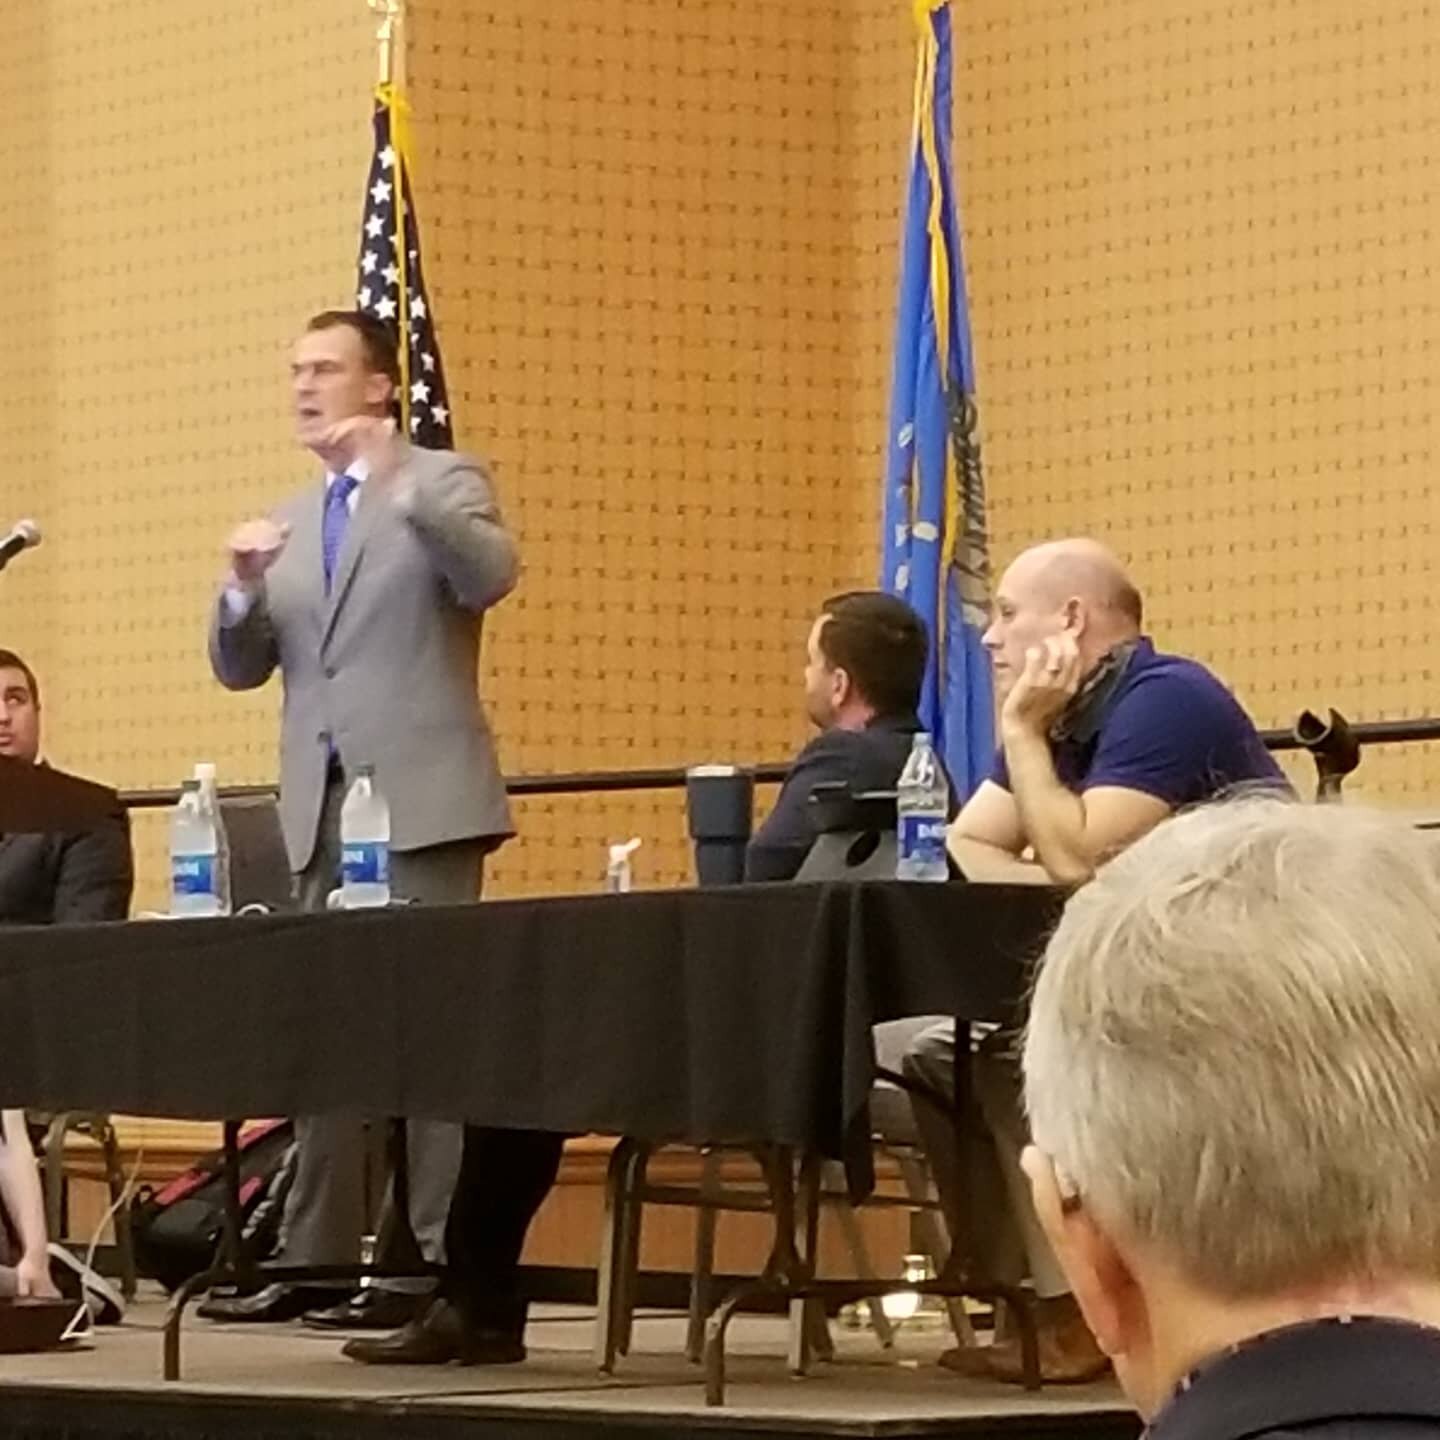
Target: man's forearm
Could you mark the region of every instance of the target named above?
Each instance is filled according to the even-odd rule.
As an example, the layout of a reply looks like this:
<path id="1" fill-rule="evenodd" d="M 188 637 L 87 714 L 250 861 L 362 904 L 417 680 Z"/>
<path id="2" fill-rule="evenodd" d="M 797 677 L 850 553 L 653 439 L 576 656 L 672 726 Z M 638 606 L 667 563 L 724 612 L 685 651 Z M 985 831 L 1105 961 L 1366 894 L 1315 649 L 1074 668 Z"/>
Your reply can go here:
<path id="1" fill-rule="evenodd" d="M 947 840 L 949 852 L 968 881 L 979 883 L 999 883 L 1052 884 L 1051 877 L 1042 866 L 1020 858 L 999 846 L 967 836 L 952 834 Z"/>
<path id="2" fill-rule="evenodd" d="M 209 648 L 213 673 L 223 686 L 233 691 L 257 688 L 268 680 L 278 661 L 278 651 L 269 617 L 263 584 L 245 592 L 228 584 L 216 599 L 211 621 Z"/>
<path id="3" fill-rule="evenodd" d="M 3 1116 L 3 1141 L 0 1145 L 0 1195 L 18 1236 L 23 1254 L 32 1258 L 44 1255 L 47 1241 L 43 1199 L 35 1158 L 24 1123 L 23 1111 L 4 1111 Z"/>
<path id="4" fill-rule="evenodd" d="M 1060 783 L 1046 737 L 1018 727 L 1004 731 L 1003 742 L 1011 787 L 1025 834 L 1039 863 L 1058 884 L 1081 884 L 1092 876 L 1095 867 L 1085 845 L 1086 818 L 1083 800 Z"/>

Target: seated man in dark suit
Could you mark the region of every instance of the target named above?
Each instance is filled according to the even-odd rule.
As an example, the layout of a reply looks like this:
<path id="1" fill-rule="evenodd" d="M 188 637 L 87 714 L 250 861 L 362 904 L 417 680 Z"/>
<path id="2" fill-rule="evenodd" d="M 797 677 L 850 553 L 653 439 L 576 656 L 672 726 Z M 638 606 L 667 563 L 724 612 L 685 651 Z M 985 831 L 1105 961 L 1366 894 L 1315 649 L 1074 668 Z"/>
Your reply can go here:
<path id="1" fill-rule="evenodd" d="M 133 864 L 128 819 L 122 810 L 92 829 L 65 833 L 0 835 L 0 924 L 44 924 L 125 919 L 133 886 Z M 0 755 L 29 764 L 40 764 L 40 691 L 30 667 L 15 653 L 0 648 Z"/>
<path id="2" fill-rule="evenodd" d="M 857 591 L 827 599 L 811 629 L 804 678 L 807 715 L 821 732 L 805 746 L 791 767 L 772 812 L 753 837 L 747 850 L 745 878 L 753 882 L 793 879 L 817 837 L 809 800 L 817 785 L 844 781 L 854 793 L 894 789 L 920 725 L 916 716 L 927 652 L 927 636 L 923 621 L 904 601 L 883 592 Z"/>

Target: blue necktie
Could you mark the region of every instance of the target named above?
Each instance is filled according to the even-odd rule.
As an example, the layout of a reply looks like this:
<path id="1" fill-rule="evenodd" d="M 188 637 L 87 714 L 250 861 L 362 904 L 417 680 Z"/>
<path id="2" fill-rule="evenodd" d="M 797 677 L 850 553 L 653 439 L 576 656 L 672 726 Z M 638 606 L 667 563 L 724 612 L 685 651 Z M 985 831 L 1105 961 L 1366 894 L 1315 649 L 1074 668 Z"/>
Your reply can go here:
<path id="1" fill-rule="evenodd" d="M 322 524 L 322 554 L 326 596 L 330 594 L 337 561 L 350 518 L 349 497 L 361 482 L 346 473 L 338 477 L 331 483 L 326 495 Z"/>

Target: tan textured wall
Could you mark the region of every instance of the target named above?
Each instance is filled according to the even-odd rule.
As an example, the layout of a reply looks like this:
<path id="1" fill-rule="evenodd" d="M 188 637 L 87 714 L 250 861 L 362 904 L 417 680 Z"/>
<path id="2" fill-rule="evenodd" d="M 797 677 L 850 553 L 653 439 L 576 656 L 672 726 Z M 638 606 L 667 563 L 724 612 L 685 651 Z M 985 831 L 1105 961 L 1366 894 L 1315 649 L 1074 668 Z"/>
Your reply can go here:
<path id="1" fill-rule="evenodd" d="M 805 733 L 796 698 L 804 629 L 818 597 L 869 578 L 873 480 L 856 472 L 847 319 L 851 204 L 847 134 L 850 41 L 841 10 L 818 0 L 781 6 L 738 0 L 658 6 L 646 0 L 537 6 L 527 0 L 423 0 L 412 6 L 410 84 L 416 100 L 421 196 L 431 278 L 462 439 L 493 454 L 528 564 L 522 589 L 496 616 L 487 661 L 507 764 L 517 771 L 671 765 L 716 758 L 784 758 Z M 644 881 L 679 881 L 688 870 L 677 798 L 640 796 L 522 806 L 523 842 L 503 852 L 495 869 L 501 888 L 547 888 L 577 875 L 593 885 L 607 839 L 646 836 L 637 871 Z"/>
<path id="2" fill-rule="evenodd" d="M 900 220 L 906 194 L 915 63 L 915 34 L 910 5 L 881 0 L 852 0 L 847 119 L 850 139 L 846 151 L 851 212 L 849 223 L 850 272 L 846 298 L 851 364 L 850 410 L 855 482 L 868 502 L 856 541 L 867 556 L 869 583 L 879 574 L 879 519 L 880 485 L 884 470 L 892 369 L 893 334 L 899 275 Z"/>
<path id="3" fill-rule="evenodd" d="M 846 309 L 848 36 L 829 5 L 563 5 L 517 4 L 415 5 L 409 66 L 420 148 L 418 191 L 431 280 L 462 442 L 491 455 L 528 563 L 523 589 L 496 615 L 486 650 L 487 690 L 512 772 L 784 757 L 804 734 L 795 703 L 800 643 L 816 596 L 869 578 L 871 483 L 855 485 Z M 306 7 L 194 5 L 179 23 L 170 5 L 63 0 L 24 7 L 34 46 L 63 65 L 26 65 L 37 91 L 2 144 L 17 155 L 48 154 L 29 234 L 6 236 L 20 253 L 38 247 L 44 218 L 55 279 L 26 326 L 59 356 L 53 377 L 31 367 L 20 374 L 25 410 L 43 418 L 16 461 L 44 478 L 34 503 L 56 538 L 15 595 L 51 700 L 50 747 L 59 760 L 133 786 L 172 782 L 198 753 L 214 755 L 228 780 L 272 776 L 274 695 L 225 697 L 209 682 L 198 638 L 220 540 L 230 523 L 284 493 L 307 469 L 286 440 L 282 354 L 299 316 L 348 295 L 368 125 L 369 20 L 351 0 Z M 523 834 L 493 871 L 496 891 L 592 885 L 608 839 L 643 833 L 642 880 L 678 880 L 686 871 L 680 810 L 675 797 L 615 796 L 584 802 L 521 802 Z M 141 819 L 145 902 L 158 898 L 159 823 Z M 147 61 L 165 85 L 130 83 Z"/>
<path id="4" fill-rule="evenodd" d="M 50 33 L 39 0 L 33 0 L 6 17 L 6 47 L 0 95 L 0 159 L 9 183 L 9 206 L 0 233 L 0 273 L 12 278 L 7 288 L 9 343 L 0 346 L 0 476 L 0 525 L 26 515 L 46 515 L 52 487 L 55 446 L 53 407 L 47 402 L 54 384 L 54 346 L 49 314 L 54 285 L 51 150 L 43 118 L 49 101 L 53 58 Z M 28 557 L 0 578 L 0 644 L 39 655 L 48 651 L 52 630 L 53 569 Z"/>
<path id="5" fill-rule="evenodd" d="M 414 6 L 410 63 L 420 149 L 419 197 L 432 286 L 463 441 L 492 455 L 528 560 L 524 589 L 496 615 L 485 667 L 508 769 L 526 771 L 784 755 L 804 734 L 795 710 L 797 646 L 818 591 L 871 576 L 913 38 L 904 0 L 831 3 L 425 0 Z M 1162 641 L 1210 660 L 1268 724 L 1322 701 L 1368 718 L 1436 708 L 1429 612 L 1434 540 L 1435 163 L 1440 104 L 1425 6 L 1378 0 L 1359 10 L 1298 1 L 1052 0 L 1040 7 L 967 0 L 958 7 L 957 140 L 997 559 L 1037 534 L 1092 529 L 1132 559 Z M 369 20 L 358 1 L 9 0 L 0 70 L 0 156 L 15 202 L 0 235 L 12 330 L 1 359 L 3 517 L 36 512 L 51 538 L 0 581 L 3 628 L 44 670 L 55 758 L 131 786 L 168 782 L 206 752 L 235 780 L 273 776 L 274 696 L 226 697 L 207 678 L 200 633 L 222 534 L 308 473 L 287 439 L 284 349 L 300 316 L 350 294 L 373 60 Z M 677 879 L 684 861 L 675 801 L 617 798 L 520 806 L 525 836 L 496 866 L 499 889 L 592 884 L 605 839 L 646 834 L 642 879 Z M 1367 757 L 1365 789 L 1418 799 L 1440 764 L 1414 749 Z M 145 826 L 150 899 L 159 832 Z"/>
<path id="6" fill-rule="evenodd" d="M 1433 485 L 1440 417 L 1432 403 L 1440 294 L 1432 261 L 1438 201 L 1434 139 L 1440 120 L 1432 9 L 1394 0 L 1356 6 L 1267 1 L 1125 0 L 1021 7 L 971 0 L 962 7 L 966 80 L 958 103 L 995 532 L 1002 553 L 1038 532 L 1098 531 L 1129 558 L 1150 599 L 1154 630 L 1172 647 L 1210 659 L 1266 724 L 1287 723 L 1304 703 L 1335 703 L 1355 718 L 1427 714 L 1440 710 L 1440 666 L 1430 617 L 1440 505 Z M 1440 751 L 1418 747 L 1370 752 L 1354 789 L 1410 804 L 1440 783 Z"/>
<path id="7" fill-rule="evenodd" d="M 28 197 L 0 226 L 0 265 L 7 276 L 33 277 L 8 291 L 17 308 L 0 363 L 7 401 L 0 438 L 5 516 L 33 511 L 47 528 L 45 547 L 3 576 L 3 632 L 23 644 L 44 678 L 48 751 L 61 763 L 134 787 L 174 782 L 198 755 L 217 759 L 226 778 L 264 780 L 274 774 L 273 695 L 225 697 L 210 680 L 203 652 L 204 623 L 225 532 L 236 520 L 265 506 L 307 473 L 287 440 L 284 354 L 298 317 L 351 295 L 359 194 L 368 143 L 368 90 L 374 65 L 368 15 L 350 0 L 255 0 L 244 5 L 156 0 L 9 0 L 0 92 L 0 165 Z M 159 827 L 142 820 L 143 900 L 159 896 Z"/>

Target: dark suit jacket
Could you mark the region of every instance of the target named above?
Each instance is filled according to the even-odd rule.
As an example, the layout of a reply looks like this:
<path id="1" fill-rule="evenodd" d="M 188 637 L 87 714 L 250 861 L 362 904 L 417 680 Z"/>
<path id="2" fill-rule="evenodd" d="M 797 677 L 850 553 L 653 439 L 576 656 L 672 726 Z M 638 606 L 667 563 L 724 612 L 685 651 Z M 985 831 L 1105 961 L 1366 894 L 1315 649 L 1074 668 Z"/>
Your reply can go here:
<path id="1" fill-rule="evenodd" d="M 64 833 L 0 835 L 0 924 L 42 924 L 126 919 L 133 887 L 133 861 L 128 818 L 122 809 L 90 830 Z"/>
<path id="2" fill-rule="evenodd" d="M 817 836 L 808 801 L 816 785 L 831 782 L 846 782 L 854 793 L 876 790 L 893 790 L 909 755 L 918 720 L 913 716 L 877 717 L 863 732 L 834 729 L 821 732 L 803 749 L 791 767 L 772 812 L 750 842 L 746 856 L 746 881 L 790 880 L 798 872 Z"/>
<path id="3" fill-rule="evenodd" d="M 1293 1325 L 1253 1339 L 1209 1360 L 1185 1379 L 1173 1397 L 1152 1419 L 1147 1440 L 1416 1440 L 1440 1435 L 1440 1330 L 1404 1321 L 1358 1315 Z"/>

